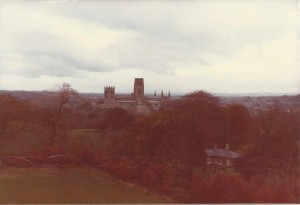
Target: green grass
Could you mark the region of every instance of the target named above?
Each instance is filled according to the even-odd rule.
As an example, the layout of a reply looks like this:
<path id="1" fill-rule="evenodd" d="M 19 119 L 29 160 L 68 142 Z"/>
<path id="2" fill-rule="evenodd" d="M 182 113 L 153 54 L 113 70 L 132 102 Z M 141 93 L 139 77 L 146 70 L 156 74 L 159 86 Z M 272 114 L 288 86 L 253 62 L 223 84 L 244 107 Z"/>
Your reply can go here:
<path id="1" fill-rule="evenodd" d="M 53 203 L 68 204 L 89 203 L 87 204 L 98 203 L 169 203 L 166 199 L 161 198 L 157 196 L 147 195 L 140 189 L 120 183 L 106 175 L 94 171 L 77 168 L 71 168 L 67 169 L 49 169 L 45 170 L 41 169 L 16 169 L 0 170 L 0 203 L 28 203 L 33 204 L 38 203 L 51 204 Z"/>
<path id="2" fill-rule="evenodd" d="M 21 132 L 16 135 L 9 138 L 5 138 L 4 141 L 3 145 L 0 149 L 0 155 L 15 154 L 28 153 L 38 149 L 45 144 L 46 138 L 46 133 L 43 129 L 36 127 L 33 128 L 29 129 Z"/>
<path id="3" fill-rule="evenodd" d="M 40 149 L 47 144 L 47 132 L 45 129 L 37 127 L 31 127 L 30 129 L 22 131 L 22 132 L 17 134 L 17 135 L 10 138 L 4 138 L 4 145 L 0 147 L 0 156 L 11 154 L 24 154 L 29 153 L 35 150 L 39 150 Z M 68 132 L 68 137 L 70 142 L 73 140 L 78 140 L 82 144 L 88 144 L 95 149 L 100 148 L 98 147 L 106 146 L 107 142 L 101 137 L 97 131 L 92 129 L 76 129 Z"/>
<path id="4" fill-rule="evenodd" d="M 0 168 L 0 204 L 6 203 L 15 204 L 34 204 L 38 203 L 49 204 L 55 203 L 66 204 L 72 204 L 85 203 L 89 204 L 96 203 L 167 203 L 168 201 L 163 198 L 146 194 L 140 189 L 120 183 L 116 180 L 102 173 L 81 168 L 57 169 L 12 168 L 6 168 L 2 170 Z M 46 131 L 37 127 L 22 132 L 12 138 L 5 139 L 5 146 L 0 147 L 0 155 L 15 154 L 25 154 L 37 150 L 46 145 Z M 77 130 L 71 130 L 68 134 L 69 140 L 78 140 L 82 143 L 91 144 L 94 148 L 106 146 L 107 140 L 99 134 L 96 130 L 79 129 Z"/>

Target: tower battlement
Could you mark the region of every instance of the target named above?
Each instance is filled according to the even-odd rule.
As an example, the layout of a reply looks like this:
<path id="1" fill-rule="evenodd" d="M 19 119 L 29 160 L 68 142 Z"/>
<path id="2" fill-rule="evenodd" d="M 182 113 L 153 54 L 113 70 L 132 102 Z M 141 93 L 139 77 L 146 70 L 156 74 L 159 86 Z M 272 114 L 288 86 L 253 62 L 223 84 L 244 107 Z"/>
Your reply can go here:
<path id="1" fill-rule="evenodd" d="M 104 86 L 105 91 L 107 89 L 115 89 L 115 86 Z"/>
<path id="2" fill-rule="evenodd" d="M 105 86 L 104 89 L 104 104 L 114 104 L 115 102 L 115 87 L 113 86 Z"/>

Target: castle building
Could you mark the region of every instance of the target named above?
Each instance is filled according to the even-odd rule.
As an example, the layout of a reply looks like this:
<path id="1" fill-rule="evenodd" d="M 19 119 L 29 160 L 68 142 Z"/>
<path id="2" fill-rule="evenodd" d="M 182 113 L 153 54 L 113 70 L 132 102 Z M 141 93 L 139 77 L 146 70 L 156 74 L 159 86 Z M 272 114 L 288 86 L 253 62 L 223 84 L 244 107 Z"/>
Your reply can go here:
<path id="1" fill-rule="evenodd" d="M 104 89 L 104 107 L 121 107 L 127 109 L 129 109 L 138 113 L 148 113 L 155 110 L 159 109 L 160 106 L 169 102 L 171 98 L 170 91 L 169 92 L 167 96 L 164 95 L 162 91 L 160 96 L 156 95 L 156 90 L 154 94 L 155 95 L 145 95 L 144 90 L 144 79 L 142 78 L 135 78 L 134 83 L 133 93 L 131 94 L 116 94 L 115 91 L 115 87 L 113 86 L 105 86 Z"/>

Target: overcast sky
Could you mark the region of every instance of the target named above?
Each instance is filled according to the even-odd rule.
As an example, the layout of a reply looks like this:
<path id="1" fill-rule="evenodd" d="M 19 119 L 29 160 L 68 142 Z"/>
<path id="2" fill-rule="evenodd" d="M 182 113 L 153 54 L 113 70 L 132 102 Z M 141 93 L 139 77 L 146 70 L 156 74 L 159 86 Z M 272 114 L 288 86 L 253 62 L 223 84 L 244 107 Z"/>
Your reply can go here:
<path id="1" fill-rule="evenodd" d="M 296 0 L 270 0 L 182 1 L 129 1 L 0 1 L 0 90 L 41 90 L 50 89 L 56 84 L 67 82 L 74 88 L 81 92 L 103 92 L 103 87 L 107 85 L 116 86 L 116 92 L 132 92 L 134 77 L 143 77 L 145 82 L 145 92 L 150 93 L 163 90 L 166 92 L 183 93 L 201 89 L 215 93 L 283 92 L 300 93 L 300 61 L 299 44 L 300 30 L 300 3 Z"/>

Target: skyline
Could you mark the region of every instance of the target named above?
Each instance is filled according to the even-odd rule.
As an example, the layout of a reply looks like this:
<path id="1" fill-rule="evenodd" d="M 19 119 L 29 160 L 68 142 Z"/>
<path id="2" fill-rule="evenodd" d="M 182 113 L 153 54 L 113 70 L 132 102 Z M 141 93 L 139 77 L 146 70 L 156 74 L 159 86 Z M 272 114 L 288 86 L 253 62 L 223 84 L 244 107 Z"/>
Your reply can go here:
<path id="1" fill-rule="evenodd" d="M 284 1 L 216 1 L 143 1 L 139 2 L 133 1 L 45 1 L 41 2 L 35 1 L 0 1 L 0 90 L 49 90 L 56 84 L 67 82 L 79 92 L 103 92 L 104 86 L 115 86 L 118 93 L 132 92 L 134 78 L 145 78 L 145 93 L 168 91 L 175 93 L 185 93 L 197 90 L 204 90 L 214 93 L 300 93 L 299 17 L 300 3 L 294 0 Z"/>

